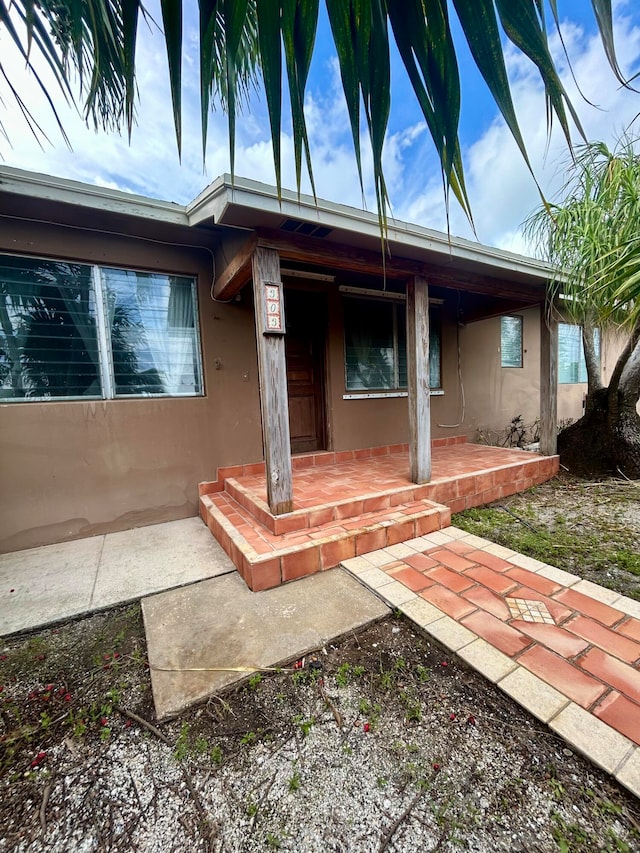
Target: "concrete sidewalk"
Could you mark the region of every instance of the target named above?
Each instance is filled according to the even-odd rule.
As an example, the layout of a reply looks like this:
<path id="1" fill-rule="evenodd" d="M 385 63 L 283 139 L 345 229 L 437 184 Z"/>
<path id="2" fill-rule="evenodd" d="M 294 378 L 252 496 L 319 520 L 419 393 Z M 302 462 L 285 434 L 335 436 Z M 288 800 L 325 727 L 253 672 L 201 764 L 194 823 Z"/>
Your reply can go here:
<path id="1" fill-rule="evenodd" d="M 198 517 L 186 519 L 32 549 L 0 555 L 0 636 L 31 629 L 140 598 L 147 595 L 236 571 L 234 565 Z"/>

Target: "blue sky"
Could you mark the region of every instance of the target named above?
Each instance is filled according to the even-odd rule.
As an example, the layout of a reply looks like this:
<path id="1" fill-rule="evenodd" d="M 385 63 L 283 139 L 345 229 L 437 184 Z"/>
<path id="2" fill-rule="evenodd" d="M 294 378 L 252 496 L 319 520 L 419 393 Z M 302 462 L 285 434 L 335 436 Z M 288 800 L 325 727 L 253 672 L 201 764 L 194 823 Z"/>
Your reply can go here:
<path id="1" fill-rule="evenodd" d="M 126 137 L 87 129 L 79 117 L 58 98 L 57 105 L 74 150 L 67 149 L 44 102 L 17 61 L 15 65 L 18 83 L 51 139 L 40 146 L 31 136 L 5 92 L 4 123 L 9 132 L 11 147 L 0 137 L 0 151 L 4 164 L 185 203 L 193 198 L 220 173 L 229 170 L 226 116 L 219 112 L 211 118 L 205 172 L 202 167 L 199 119 L 195 9 L 190 7 L 185 26 L 183 155 L 179 161 L 174 137 L 162 36 L 140 27 L 138 83 L 141 99 L 130 146 Z M 463 95 L 460 133 L 468 185 L 478 238 L 484 243 L 518 251 L 526 249 L 520 230 L 521 222 L 539 202 L 536 187 L 463 44 L 459 44 Z M 385 167 L 394 216 L 443 230 L 447 223 L 438 165 L 429 136 L 398 64 L 394 61 L 392 110 L 385 155 Z M 363 203 L 356 172 L 349 127 L 327 21 L 322 17 L 306 102 L 317 192 L 319 197 L 360 207 Z M 572 97 L 589 138 L 612 141 L 640 111 L 640 95 L 620 89 L 605 60 L 588 0 L 559 3 L 566 43 L 578 81 L 586 95 L 597 107 L 589 106 L 577 92 L 556 39 L 552 46 L 560 62 L 566 87 Z M 544 101 L 539 81 L 529 62 L 509 48 L 507 54 L 516 107 L 535 172 L 548 197 L 560 186 L 567 150 L 557 130 L 547 139 Z M 236 174 L 271 183 L 275 182 L 265 105 L 258 92 L 239 120 L 236 152 Z M 640 71 L 640 11 L 635 0 L 615 3 L 617 44 L 622 67 L 629 75 Z M 290 129 L 284 124 L 283 137 L 283 186 L 296 188 Z M 455 235 L 474 237 L 469 224 L 453 202 L 450 228 Z M 365 190 L 368 209 L 375 210 L 372 181 L 367 170 Z M 8 56 L 6 36 L 0 38 L 0 52 Z"/>

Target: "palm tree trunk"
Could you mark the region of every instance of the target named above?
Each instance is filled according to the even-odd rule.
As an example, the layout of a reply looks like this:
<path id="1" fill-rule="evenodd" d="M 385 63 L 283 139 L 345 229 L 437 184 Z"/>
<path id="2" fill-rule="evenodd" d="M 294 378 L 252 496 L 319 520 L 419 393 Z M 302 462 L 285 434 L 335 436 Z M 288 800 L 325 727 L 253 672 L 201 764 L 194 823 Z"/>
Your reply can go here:
<path id="1" fill-rule="evenodd" d="M 621 474 L 632 479 L 640 479 L 640 418 L 637 411 L 637 404 L 640 397 L 640 322 L 634 328 L 625 347 L 616 362 L 608 387 L 601 386 L 589 391 L 585 413 L 581 419 L 562 431 L 558 437 L 558 448 L 562 465 L 573 473 L 584 476 L 598 476 L 606 474 Z"/>

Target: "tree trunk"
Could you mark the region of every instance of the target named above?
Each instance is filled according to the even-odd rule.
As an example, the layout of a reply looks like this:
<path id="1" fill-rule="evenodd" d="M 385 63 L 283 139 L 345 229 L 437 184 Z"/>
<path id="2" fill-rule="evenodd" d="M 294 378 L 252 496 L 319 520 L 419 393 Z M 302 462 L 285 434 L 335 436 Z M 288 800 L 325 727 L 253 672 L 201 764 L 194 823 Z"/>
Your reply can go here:
<path id="1" fill-rule="evenodd" d="M 612 442 L 613 460 L 616 471 L 632 479 L 640 479 L 640 418 L 635 408 L 625 407 L 621 412 L 612 431 Z"/>
<path id="2" fill-rule="evenodd" d="M 590 383 L 583 417 L 562 431 L 558 437 L 558 450 L 561 464 L 571 472 L 579 476 L 623 475 L 631 479 L 640 479 L 640 417 L 637 411 L 637 404 L 640 397 L 640 321 L 634 327 L 613 370 L 608 387 L 597 387 L 596 383 Z M 589 334 L 583 337 L 586 359 L 589 364 L 589 344 L 592 340 L 592 334 L 590 329 Z"/>
<path id="3" fill-rule="evenodd" d="M 631 479 L 640 479 L 640 419 L 634 407 L 626 405 L 618 407 L 614 417 L 610 417 L 610 390 L 602 387 L 590 395 L 584 417 L 560 432 L 558 439 L 558 449 L 561 464 L 573 474 L 587 477 L 622 474 Z"/>

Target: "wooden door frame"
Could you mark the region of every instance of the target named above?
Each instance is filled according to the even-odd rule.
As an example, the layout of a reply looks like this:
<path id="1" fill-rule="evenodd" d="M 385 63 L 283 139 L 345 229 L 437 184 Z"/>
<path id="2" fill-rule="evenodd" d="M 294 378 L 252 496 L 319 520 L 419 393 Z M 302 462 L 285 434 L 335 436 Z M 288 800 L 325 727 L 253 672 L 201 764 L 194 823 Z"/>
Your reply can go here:
<path id="1" fill-rule="evenodd" d="M 328 421 L 328 339 L 329 295 L 326 288 L 301 282 L 293 284 L 288 282 L 284 284 L 285 305 L 286 303 L 287 293 L 308 294 L 322 302 L 322 314 L 318 322 L 313 325 L 313 333 L 317 336 L 318 352 L 314 354 L 314 360 L 317 365 L 319 373 L 319 382 L 315 382 L 316 387 L 319 386 L 316 397 L 321 409 L 320 414 L 320 436 L 318 452 L 329 449 L 329 441 L 330 431 Z"/>

